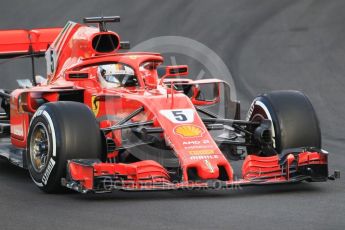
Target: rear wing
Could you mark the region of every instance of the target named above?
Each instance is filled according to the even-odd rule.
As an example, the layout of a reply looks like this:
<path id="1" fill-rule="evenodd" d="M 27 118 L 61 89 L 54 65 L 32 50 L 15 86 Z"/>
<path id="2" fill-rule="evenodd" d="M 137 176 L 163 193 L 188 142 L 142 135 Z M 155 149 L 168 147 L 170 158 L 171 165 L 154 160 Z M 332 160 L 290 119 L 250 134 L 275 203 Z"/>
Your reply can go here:
<path id="1" fill-rule="evenodd" d="M 60 32 L 61 32 L 62 28 L 43 28 L 45 29 L 22 30 L 0 30 L 0 58 L 9 58 L 28 55 L 37 56 L 44 56 L 44 54 L 47 49 L 53 42 Z"/>
<path id="2" fill-rule="evenodd" d="M 14 58 L 17 57 L 30 57 L 32 65 L 32 82 L 34 86 L 37 85 L 35 75 L 36 77 L 35 70 L 34 58 L 44 56 L 46 51 L 60 33 L 63 28 L 43 28 L 45 29 L 22 30 L 0 30 L 0 59 Z"/>

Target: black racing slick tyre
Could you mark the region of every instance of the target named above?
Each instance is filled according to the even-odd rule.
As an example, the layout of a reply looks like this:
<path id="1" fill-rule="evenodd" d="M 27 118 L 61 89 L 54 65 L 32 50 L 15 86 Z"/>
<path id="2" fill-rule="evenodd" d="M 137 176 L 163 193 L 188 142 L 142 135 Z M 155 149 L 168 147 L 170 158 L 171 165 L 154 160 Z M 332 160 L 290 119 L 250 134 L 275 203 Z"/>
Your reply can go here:
<path id="1" fill-rule="evenodd" d="M 54 193 L 62 191 L 61 180 L 66 174 L 67 161 L 73 159 L 99 159 L 102 149 L 102 140 L 99 126 L 91 110 L 86 105 L 76 102 L 69 102 L 57 102 L 44 104 L 36 111 L 31 121 L 28 133 L 26 162 L 31 177 L 33 181 L 39 188 L 48 193 Z"/>
<path id="2" fill-rule="evenodd" d="M 281 153 L 284 149 L 304 147 L 314 147 L 320 149 L 321 147 L 321 135 L 318 118 L 317 117 L 314 109 L 310 101 L 305 94 L 298 91 L 288 90 L 276 91 L 260 95 L 255 98 L 247 114 L 247 120 L 254 121 L 259 121 L 263 119 L 269 119 L 272 123 L 272 139 L 273 147 L 277 153 Z M 253 147 L 248 147 L 247 150 L 248 154 L 257 153 L 261 150 Z"/>

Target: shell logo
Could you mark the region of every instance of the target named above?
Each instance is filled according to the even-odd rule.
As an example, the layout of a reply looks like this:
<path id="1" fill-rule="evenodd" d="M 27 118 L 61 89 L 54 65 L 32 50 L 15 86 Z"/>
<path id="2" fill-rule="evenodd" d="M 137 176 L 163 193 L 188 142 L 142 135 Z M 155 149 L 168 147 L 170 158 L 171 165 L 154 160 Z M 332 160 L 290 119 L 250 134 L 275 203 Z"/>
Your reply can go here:
<path id="1" fill-rule="evenodd" d="M 181 125 L 176 127 L 175 127 L 174 131 L 177 135 L 178 134 L 183 137 L 201 137 L 204 132 L 204 130 L 198 126 L 194 125 Z"/>

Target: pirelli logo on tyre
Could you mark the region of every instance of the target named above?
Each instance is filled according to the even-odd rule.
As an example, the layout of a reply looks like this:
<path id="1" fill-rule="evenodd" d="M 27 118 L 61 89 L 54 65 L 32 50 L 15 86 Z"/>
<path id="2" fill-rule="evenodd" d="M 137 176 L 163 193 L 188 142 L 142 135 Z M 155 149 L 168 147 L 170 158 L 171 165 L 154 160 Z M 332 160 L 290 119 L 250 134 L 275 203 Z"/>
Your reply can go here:
<path id="1" fill-rule="evenodd" d="M 44 174 L 42 179 L 42 183 L 45 185 L 47 185 L 49 177 L 54 167 L 56 162 L 52 159 L 54 158 L 51 158 L 48 165 L 46 170 Z"/>
<path id="2" fill-rule="evenodd" d="M 189 125 L 180 125 L 175 127 L 174 129 L 174 133 L 180 135 L 180 136 L 185 138 L 194 137 L 201 137 L 204 133 L 205 131 L 200 127 L 196 125 L 191 124 Z"/>

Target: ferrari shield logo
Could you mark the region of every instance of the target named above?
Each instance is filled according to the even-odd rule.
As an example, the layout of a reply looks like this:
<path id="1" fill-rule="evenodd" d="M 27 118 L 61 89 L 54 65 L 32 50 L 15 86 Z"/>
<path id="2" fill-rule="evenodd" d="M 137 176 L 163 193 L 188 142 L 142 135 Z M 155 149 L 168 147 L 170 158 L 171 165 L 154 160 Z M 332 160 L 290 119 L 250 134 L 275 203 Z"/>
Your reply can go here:
<path id="1" fill-rule="evenodd" d="M 92 110 L 96 117 L 98 115 L 99 109 L 99 101 L 96 101 L 96 96 L 92 96 L 91 101 L 91 106 Z"/>

